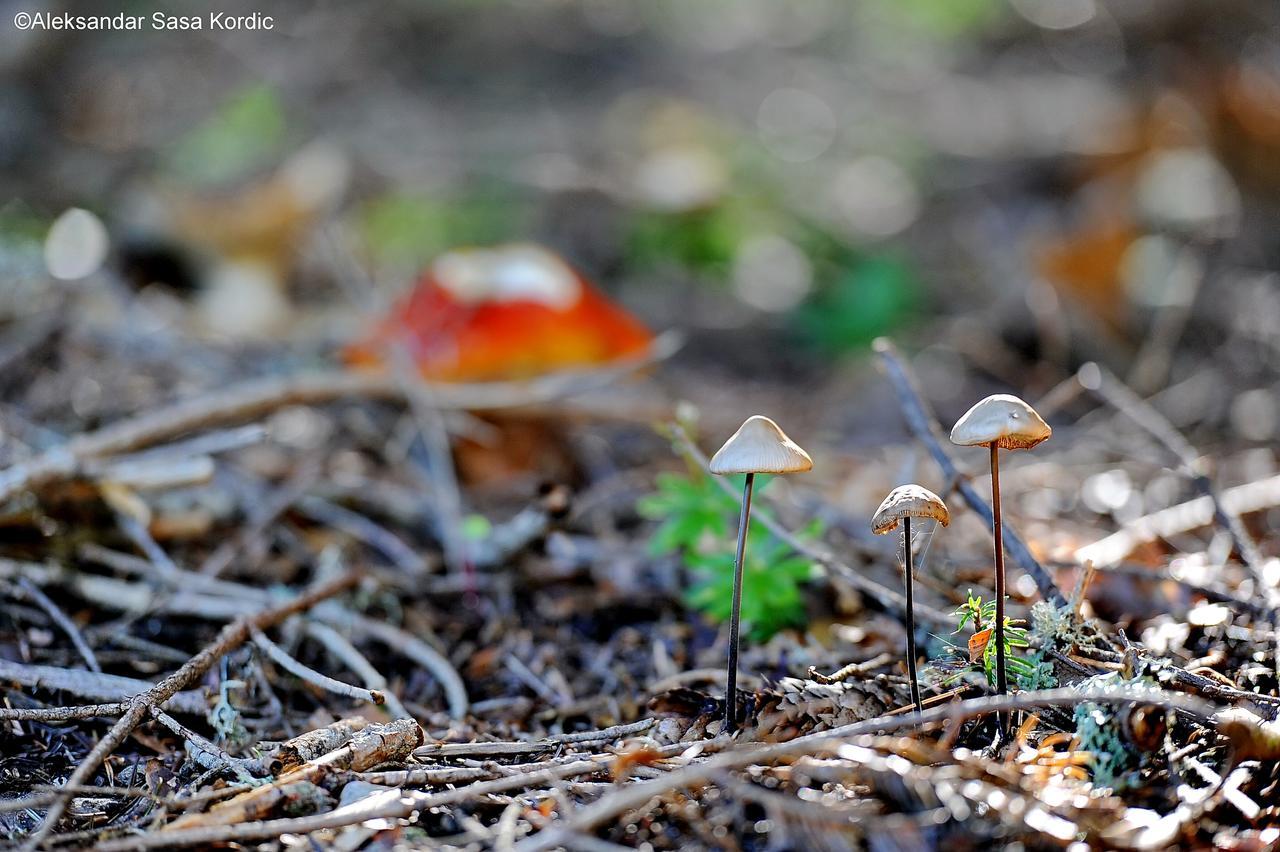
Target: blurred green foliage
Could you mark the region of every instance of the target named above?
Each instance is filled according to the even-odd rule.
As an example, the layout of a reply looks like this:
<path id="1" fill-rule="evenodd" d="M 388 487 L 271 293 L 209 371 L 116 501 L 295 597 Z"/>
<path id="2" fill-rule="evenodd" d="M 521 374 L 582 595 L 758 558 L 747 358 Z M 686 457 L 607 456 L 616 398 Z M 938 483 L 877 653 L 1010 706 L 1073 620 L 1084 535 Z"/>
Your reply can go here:
<path id="1" fill-rule="evenodd" d="M 648 544 L 653 555 L 679 554 L 696 580 L 684 595 L 685 602 L 718 623 L 728 620 L 731 614 L 736 540 L 731 536 L 728 520 L 740 512 L 739 502 L 707 475 L 693 471 L 689 476 L 667 473 L 658 475 L 658 491 L 639 500 L 636 507 L 642 516 L 661 522 Z M 815 566 L 809 558 L 800 555 L 757 523 L 750 527 L 743 571 L 742 617 L 747 635 L 755 641 L 764 641 L 783 628 L 803 624 L 806 611 L 800 586 L 814 576 Z M 811 539 L 821 534 L 821 523 L 815 521 L 798 535 Z M 757 490 L 764 488 L 768 480 L 757 478 Z M 741 477 L 734 478 L 741 488 Z"/>
<path id="2" fill-rule="evenodd" d="M 977 30 L 998 19 L 1004 10 L 1004 3 L 1000 0 L 874 0 L 874 6 L 891 21 L 900 23 L 926 35 L 942 39 L 955 38 Z"/>
<path id="3" fill-rule="evenodd" d="M 712 208 L 676 213 L 645 211 L 636 213 L 632 218 L 630 230 L 626 238 L 626 254 L 629 265 L 637 269 L 658 269 L 675 266 L 708 280 L 721 281 L 728 277 L 738 245 L 746 234 L 750 233 L 755 218 L 737 205 L 721 204 Z"/>
<path id="4" fill-rule="evenodd" d="M 724 539 L 728 532 L 726 519 L 738 511 L 738 503 L 709 477 L 695 472 L 688 476 L 672 473 L 659 473 L 656 479 L 658 492 L 641 498 L 637 504 L 638 511 L 644 517 L 661 522 L 649 541 L 649 550 L 652 555 L 659 556 L 682 551 L 696 551 L 701 549 L 709 539 Z"/>
<path id="5" fill-rule="evenodd" d="M 795 321 L 804 336 L 822 350 L 837 353 L 863 348 L 875 338 L 889 332 L 910 319 L 917 309 L 920 297 L 919 281 L 905 262 L 889 254 L 846 256 L 831 262 L 837 269 L 832 277 L 819 285 L 814 294 L 796 313 Z"/>
<path id="6" fill-rule="evenodd" d="M 241 178 L 271 162 L 279 153 L 286 139 L 287 123 L 284 109 L 276 90 L 265 84 L 254 84 L 236 91 L 209 117 L 175 143 L 168 158 L 169 169 L 184 179 L 199 184 L 217 184 Z"/>
<path id="7" fill-rule="evenodd" d="M 444 251 L 460 246 L 493 244 L 516 238 L 522 231 L 527 212 L 517 199 L 476 196 L 466 199 L 438 199 L 416 194 L 391 193 L 376 198 L 365 204 L 358 215 L 358 226 L 365 244 L 379 260 L 393 264 L 422 265 Z"/>
<path id="8" fill-rule="evenodd" d="M 893 331 L 917 314 L 923 288 L 908 261 L 890 251 L 863 249 L 852 245 L 823 228 L 788 211 L 781 202 L 763 195 L 753 199 L 730 197 L 709 208 L 676 213 L 638 212 L 633 216 L 624 243 L 626 263 L 632 270 L 680 270 L 701 282 L 726 286 L 739 250 L 752 236 L 775 233 L 799 247 L 811 264 L 814 285 L 808 297 L 790 313 L 790 323 L 803 340 L 828 355 L 862 350 L 875 338 Z"/>

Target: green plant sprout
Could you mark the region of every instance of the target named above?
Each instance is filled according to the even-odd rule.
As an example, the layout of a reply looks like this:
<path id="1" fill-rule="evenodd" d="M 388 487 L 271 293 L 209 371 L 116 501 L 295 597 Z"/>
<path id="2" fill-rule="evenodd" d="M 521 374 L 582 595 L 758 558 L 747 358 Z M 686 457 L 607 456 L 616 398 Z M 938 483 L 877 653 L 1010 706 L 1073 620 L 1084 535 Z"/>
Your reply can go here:
<path id="1" fill-rule="evenodd" d="M 685 603 L 719 624 L 730 619 L 734 568 L 734 549 L 726 539 L 729 519 L 738 512 L 738 499 L 719 487 L 709 475 L 692 473 L 688 475 L 664 473 L 657 476 L 657 491 L 638 500 L 637 509 L 643 517 L 660 522 L 648 545 L 654 556 L 678 555 L 696 580 L 684 595 Z M 805 612 L 801 586 L 815 575 L 814 561 L 800 555 L 761 525 L 753 525 L 747 536 L 749 545 L 744 566 L 742 615 L 752 641 L 765 641 L 784 627 L 803 625 Z M 809 541 L 821 535 L 822 525 L 816 520 L 796 534 Z M 756 491 L 762 491 L 770 480 L 758 477 Z M 740 490 L 743 477 L 733 477 L 732 486 Z"/>
<path id="2" fill-rule="evenodd" d="M 1030 646 L 1027 628 L 1019 626 L 1025 621 L 1006 617 L 1004 621 L 1005 665 L 1018 682 L 1031 681 L 1041 676 L 1039 665 L 1015 653 L 1015 649 L 1025 649 Z M 969 654 L 972 661 L 972 640 L 994 626 L 997 606 L 995 600 L 984 602 L 981 596 L 976 596 L 969 591 L 965 602 L 952 613 L 958 618 L 957 628 L 952 635 L 959 633 L 969 626 L 974 630 L 971 638 Z M 972 667 L 983 671 L 989 684 L 995 688 L 998 680 L 998 650 L 991 630 L 983 641 L 981 660 L 972 662 Z"/>

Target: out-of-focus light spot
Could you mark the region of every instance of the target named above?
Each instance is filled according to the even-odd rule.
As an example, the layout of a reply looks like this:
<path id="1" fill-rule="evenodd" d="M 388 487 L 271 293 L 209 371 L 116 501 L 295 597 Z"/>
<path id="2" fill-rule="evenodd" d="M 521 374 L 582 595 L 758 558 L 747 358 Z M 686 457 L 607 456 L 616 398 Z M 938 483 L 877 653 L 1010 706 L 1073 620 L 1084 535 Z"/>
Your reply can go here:
<path id="1" fill-rule="evenodd" d="M 1227 624 L 1231 619 L 1231 611 L 1226 605 L 1212 603 L 1201 603 L 1192 608 L 1187 614 L 1187 622 L 1194 626 L 1206 627 Z"/>
<path id="2" fill-rule="evenodd" d="M 1123 506 L 1128 502 L 1133 493 L 1130 476 L 1123 469 L 1114 469 L 1091 476 L 1084 481 L 1081 491 L 1081 499 L 1090 510 L 1100 514 L 1110 513 Z"/>
<path id="3" fill-rule="evenodd" d="M 101 384 L 93 379 L 85 377 L 76 381 L 72 388 L 70 396 L 71 406 L 76 415 L 85 418 L 91 417 L 97 414 L 101 403 L 103 391 Z"/>
<path id="4" fill-rule="evenodd" d="M 886 237 L 898 233 L 910 225 L 919 214 L 921 200 L 909 175 L 895 163 L 885 158 L 873 156 L 859 159 L 838 171 L 832 186 L 833 203 L 847 225 L 858 234 L 873 237 Z"/>
<path id="5" fill-rule="evenodd" d="M 924 106 L 924 115 L 931 141 L 942 151 L 963 156 L 992 156 L 1009 147 L 1013 134 L 1013 115 L 1005 97 L 998 87 L 977 79 L 955 76 L 938 81 L 929 91 Z"/>
<path id="6" fill-rule="evenodd" d="M 639 7 L 650 19 L 655 27 L 678 44 L 713 53 L 725 52 L 748 46 L 759 41 L 768 28 L 770 10 L 774 0 L 701 0 L 694 2 L 676 0 L 667 3 L 644 2 Z"/>
<path id="7" fill-rule="evenodd" d="M 670 212 L 680 212 L 707 206 L 717 200 L 726 188 L 728 176 L 722 160 L 705 147 L 696 145 L 673 145 L 661 149 L 647 156 L 637 168 L 633 181 L 638 201 L 651 208 Z"/>
<path id="8" fill-rule="evenodd" d="M 271 418 L 268 428 L 272 438 L 278 442 L 287 446 L 303 449 L 319 446 L 332 433 L 332 426 L 329 420 L 315 410 L 307 407 L 295 406 L 282 409 Z"/>
<path id="9" fill-rule="evenodd" d="M 1172 505 L 1179 500 L 1183 493 L 1183 484 L 1179 477 L 1169 474 L 1162 474 L 1154 477 L 1143 489 L 1144 502 L 1154 510 Z"/>
<path id="10" fill-rule="evenodd" d="M 1047 73 L 1021 76 L 1003 82 L 1001 96 L 1013 105 L 1012 122 L 1023 146 L 1031 152 L 1043 154 L 1069 153 L 1104 154 L 1125 150 L 1133 141 L 1128 126 L 1129 106 L 1107 82 L 1073 73 L 1059 74 Z"/>
<path id="11" fill-rule="evenodd" d="M 1096 15 L 1097 9 L 1094 0 L 1010 0 L 1010 4 L 1022 17 L 1039 27 L 1055 30 L 1069 29 L 1086 23 Z"/>
<path id="12" fill-rule="evenodd" d="M 1208 151 L 1194 148 L 1183 148 L 1159 152 L 1149 159 L 1140 173 L 1136 193 L 1138 207 L 1145 220 L 1161 226 L 1204 236 L 1228 236 L 1236 231 L 1241 213 L 1240 193 L 1229 173 Z"/>
<path id="13" fill-rule="evenodd" d="M 1263 566 L 1262 579 L 1268 586 L 1273 587 L 1280 583 L 1280 559 L 1271 558 L 1265 561 Z"/>
<path id="14" fill-rule="evenodd" d="M 828 150 L 835 140 L 838 128 L 836 115 L 826 101 L 811 92 L 792 88 L 782 88 L 772 92 L 762 101 L 757 114 L 757 128 L 762 141 L 776 156 L 789 162 L 806 162 L 816 158 Z"/>
<path id="15" fill-rule="evenodd" d="M 1135 304 L 1153 309 L 1184 306 L 1192 299 L 1201 275 L 1200 262 L 1192 252 L 1184 250 L 1165 236 L 1149 235 L 1135 239 L 1126 251 L 1121 263 L 1120 276 L 1129 299 Z"/>
<path id="16" fill-rule="evenodd" d="M 337 202 L 349 184 L 351 169 L 350 163 L 345 153 L 334 145 L 323 142 L 313 142 L 290 157 L 281 170 L 282 176 L 298 204 L 309 210 L 319 210 L 328 208 Z"/>
<path id="17" fill-rule="evenodd" d="M 743 243 L 735 257 L 733 269 L 733 283 L 736 293 L 743 302 L 761 310 L 773 312 L 785 311 L 795 306 L 809 293 L 812 283 L 812 266 L 804 252 L 792 242 L 778 235 L 768 234 L 750 238 Z"/>
<path id="18" fill-rule="evenodd" d="M 109 249 L 109 238 L 106 228 L 98 217 L 89 211 L 72 207 L 60 215 L 51 226 L 45 240 L 44 255 L 46 266 L 50 275 L 61 280 L 73 280 L 86 277 L 97 271 L 105 260 Z"/>
<path id="19" fill-rule="evenodd" d="M 282 292 L 276 273 L 265 264 L 251 261 L 232 261 L 218 264 L 209 274 L 208 281 L 198 303 L 198 312 L 203 325 L 212 332 L 230 337 L 264 337 L 277 333 L 287 320 L 290 308 Z"/>
<path id="20" fill-rule="evenodd" d="M 1183 648 L 1190 633 L 1190 625 L 1165 616 L 1161 616 L 1142 631 L 1141 638 L 1142 642 L 1152 653 L 1165 654 L 1175 648 Z"/>
<path id="21" fill-rule="evenodd" d="M 1275 434 L 1277 423 L 1277 409 L 1275 397 L 1272 392 L 1266 389 L 1253 389 L 1241 393 L 1233 400 L 1230 411 L 1230 420 L 1232 427 L 1241 438 L 1252 441 L 1267 441 Z"/>

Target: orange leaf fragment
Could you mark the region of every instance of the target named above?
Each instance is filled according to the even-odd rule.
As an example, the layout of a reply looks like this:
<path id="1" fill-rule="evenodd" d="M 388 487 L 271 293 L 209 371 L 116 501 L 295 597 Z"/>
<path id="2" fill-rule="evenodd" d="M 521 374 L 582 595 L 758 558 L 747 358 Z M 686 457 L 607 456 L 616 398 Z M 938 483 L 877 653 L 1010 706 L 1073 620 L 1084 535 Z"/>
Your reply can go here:
<path id="1" fill-rule="evenodd" d="M 971 663 L 977 663 L 982 660 L 984 652 L 993 632 L 992 628 L 987 628 L 976 632 L 968 641 L 968 648 Z"/>

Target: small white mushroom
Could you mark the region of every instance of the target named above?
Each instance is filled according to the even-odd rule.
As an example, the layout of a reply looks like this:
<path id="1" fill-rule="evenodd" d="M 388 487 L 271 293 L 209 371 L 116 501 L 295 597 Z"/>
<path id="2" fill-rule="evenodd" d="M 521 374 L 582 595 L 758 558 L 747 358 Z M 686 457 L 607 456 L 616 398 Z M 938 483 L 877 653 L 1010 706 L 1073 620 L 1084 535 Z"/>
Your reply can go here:
<path id="1" fill-rule="evenodd" d="M 950 516 L 946 506 L 942 499 L 932 492 L 916 484 L 908 484 L 893 489 L 879 506 L 872 519 L 872 531 L 876 534 L 885 534 L 897 528 L 901 521 L 909 522 L 910 517 L 934 519 L 944 526 L 949 525 Z"/>
<path id="2" fill-rule="evenodd" d="M 901 522 L 903 529 L 907 646 L 907 662 L 912 700 L 917 713 L 923 709 L 919 690 L 916 655 L 913 592 L 913 577 L 914 571 L 911 526 L 912 518 L 932 519 L 944 526 L 949 525 L 950 516 L 946 505 L 936 494 L 916 484 L 908 484 L 893 489 L 881 504 L 872 518 L 872 531 L 876 534 L 885 534 L 897 528 Z"/>
<path id="3" fill-rule="evenodd" d="M 809 471 L 812 467 L 812 458 L 790 439 L 774 421 L 767 417 L 756 415 L 747 419 L 714 455 L 709 464 L 710 472 L 717 475 L 746 473 L 737 542 L 727 671 L 725 731 L 733 732 L 737 727 L 737 676 L 743 567 L 754 477 L 758 473 L 780 474 Z"/>
<path id="4" fill-rule="evenodd" d="M 992 490 L 993 538 L 995 557 L 995 635 L 997 662 L 997 695 L 1007 694 L 1004 611 L 1005 577 L 999 482 L 999 449 L 1030 449 L 1048 439 L 1053 431 L 1030 405 L 1014 395 L 997 394 L 985 398 L 968 410 L 953 427 L 950 438 L 954 444 L 965 446 L 989 446 Z M 1007 726 L 1007 714 L 1000 713 L 1000 725 L 1002 732 Z"/>
<path id="5" fill-rule="evenodd" d="M 969 409 L 957 422 L 951 432 L 950 439 L 953 444 L 965 446 L 988 445 L 994 443 L 1001 449 L 1031 449 L 1051 437 L 1052 430 L 1030 405 L 1014 395 L 997 394 L 985 398 Z"/>
<path id="6" fill-rule="evenodd" d="M 759 473 L 782 474 L 812 470 L 812 460 L 808 454 L 791 440 L 772 419 L 761 415 L 756 415 L 747 419 L 742 425 L 724 444 L 711 459 L 709 469 L 712 474 L 722 475 L 744 473 L 750 474 Z"/>

